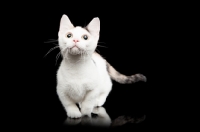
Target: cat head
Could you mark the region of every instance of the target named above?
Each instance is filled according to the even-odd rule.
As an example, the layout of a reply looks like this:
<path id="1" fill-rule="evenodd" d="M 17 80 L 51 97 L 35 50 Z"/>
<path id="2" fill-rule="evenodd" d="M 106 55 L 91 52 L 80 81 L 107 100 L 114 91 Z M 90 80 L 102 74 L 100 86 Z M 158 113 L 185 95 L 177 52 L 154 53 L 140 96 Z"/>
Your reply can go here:
<path id="1" fill-rule="evenodd" d="M 77 55 L 87 52 L 87 54 L 92 54 L 95 50 L 98 42 L 99 36 L 100 26 L 100 22 L 99 18 L 93 18 L 89 24 L 85 27 L 83 28 L 79 26 L 75 27 L 73 25 L 70 21 L 68 17 L 69 16 L 63 15 L 60 22 L 60 26 L 58 34 L 59 39 L 59 44 L 61 51 L 62 55 L 64 55 L 65 57 L 66 54 Z"/>

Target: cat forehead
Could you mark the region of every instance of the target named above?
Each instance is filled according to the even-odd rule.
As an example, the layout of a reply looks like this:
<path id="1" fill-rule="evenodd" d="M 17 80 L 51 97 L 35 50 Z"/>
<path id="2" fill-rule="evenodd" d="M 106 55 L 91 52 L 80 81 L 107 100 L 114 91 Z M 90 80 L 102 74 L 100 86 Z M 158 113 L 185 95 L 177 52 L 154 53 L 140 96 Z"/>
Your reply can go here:
<path id="1" fill-rule="evenodd" d="M 76 26 L 76 27 L 68 31 L 70 32 L 70 31 L 74 33 L 81 34 L 79 33 L 83 34 L 81 33 L 89 34 L 89 32 L 87 31 L 88 30 L 79 26 Z"/>

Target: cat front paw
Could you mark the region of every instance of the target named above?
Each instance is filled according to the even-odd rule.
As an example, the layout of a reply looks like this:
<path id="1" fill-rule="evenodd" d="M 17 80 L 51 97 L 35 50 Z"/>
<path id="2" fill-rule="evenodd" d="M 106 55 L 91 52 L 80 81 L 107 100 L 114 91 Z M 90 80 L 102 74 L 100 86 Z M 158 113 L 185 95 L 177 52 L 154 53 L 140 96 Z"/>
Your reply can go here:
<path id="1" fill-rule="evenodd" d="M 91 117 L 92 110 L 87 108 L 83 108 L 81 109 L 82 117 L 85 116 Z"/>
<path id="2" fill-rule="evenodd" d="M 99 114 L 97 115 L 102 114 L 106 113 L 106 112 L 105 108 L 101 107 L 95 107 L 93 110 L 94 115 L 95 114 Z"/>
<path id="3" fill-rule="evenodd" d="M 68 117 L 71 118 L 80 118 L 82 115 L 80 111 L 68 111 L 67 114 Z"/>

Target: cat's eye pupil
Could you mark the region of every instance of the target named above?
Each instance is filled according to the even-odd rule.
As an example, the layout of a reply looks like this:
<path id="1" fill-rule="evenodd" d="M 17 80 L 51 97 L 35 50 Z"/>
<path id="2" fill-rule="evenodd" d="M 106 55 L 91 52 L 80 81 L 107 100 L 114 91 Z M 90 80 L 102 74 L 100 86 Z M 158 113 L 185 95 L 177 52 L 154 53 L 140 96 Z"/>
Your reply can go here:
<path id="1" fill-rule="evenodd" d="M 69 38 L 73 35 L 70 34 L 68 34 L 67 37 Z"/>
<path id="2" fill-rule="evenodd" d="M 88 39 L 87 35 L 84 35 L 83 37 L 86 41 Z"/>

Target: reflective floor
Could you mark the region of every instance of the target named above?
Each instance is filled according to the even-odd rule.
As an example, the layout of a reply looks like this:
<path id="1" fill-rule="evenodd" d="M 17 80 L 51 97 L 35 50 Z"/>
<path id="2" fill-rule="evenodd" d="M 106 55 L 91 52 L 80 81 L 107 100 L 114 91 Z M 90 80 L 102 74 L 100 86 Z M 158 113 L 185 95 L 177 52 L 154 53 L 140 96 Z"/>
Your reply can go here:
<path id="1" fill-rule="evenodd" d="M 72 129 L 97 128 L 108 129 L 118 129 L 131 128 L 132 130 L 141 129 L 147 129 L 150 123 L 155 123 L 149 120 L 153 120 L 152 116 L 153 114 L 151 109 L 154 109 L 152 103 L 152 98 L 148 88 L 147 83 L 140 82 L 130 85 L 123 85 L 113 82 L 114 86 L 111 92 L 107 98 L 105 104 L 101 107 L 97 107 L 93 110 L 91 118 L 89 117 L 83 117 L 76 119 L 69 118 L 66 113 L 55 91 L 56 90 L 48 90 L 48 94 L 46 94 L 44 110 L 45 119 L 48 123 L 49 128 L 54 127 L 52 128 L 60 129 L 60 128 L 65 130 Z M 54 89 L 54 86 L 52 86 L 47 89 Z"/>
<path id="2" fill-rule="evenodd" d="M 122 115 L 112 120 L 106 111 L 107 110 L 103 107 L 98 107 L 93 110 L 92 116 L 91 118 L 87 116 L 81 118 L 75 119 L 74 119 L 67 117 L 63 124 L 65 126 L 72 126 L 85 127 L 83 126 L 92 127 L 110 128 L 114 128 L 127 125 L 128 124 L 136 124 L 141 123 L 145 120 L 146 116 L 147 115 L 143 115 L 139 117 L 135 117 Z"/>

